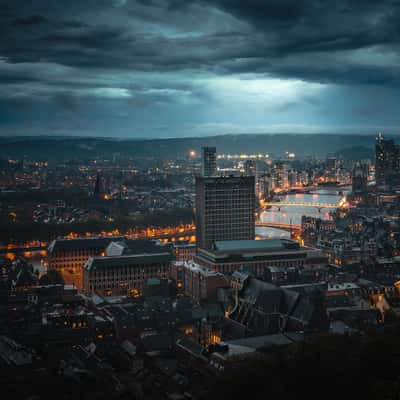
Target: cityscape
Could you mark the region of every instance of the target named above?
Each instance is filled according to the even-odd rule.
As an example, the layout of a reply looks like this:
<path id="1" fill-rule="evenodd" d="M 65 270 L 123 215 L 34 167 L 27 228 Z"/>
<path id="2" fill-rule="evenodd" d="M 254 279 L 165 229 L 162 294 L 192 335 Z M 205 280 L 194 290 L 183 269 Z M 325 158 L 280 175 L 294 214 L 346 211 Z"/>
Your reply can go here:
<path id="1" fill-rule="evenodd" d="M 400 315 L 400 180 L 400 145 L 378 133 L 375 140 L 375 158 L 357 161 L 330 156 L 323 159 L 308 157 L 297 158 L 295 153 L 244 155 L 221 155 L 214 146 L 204 146 L 199 150 L 187 149 L 186 156 L 175 160 L 150 160 L 103 159 L 66 163 L 10 159 L 4 160 L 1 178 L 2 241 L 1 245 L 2 305 L 1 360 L 8 380 L 22 379 L 32 381 L 32 386 L 21 388 L 21 395 L 27 396 L 56 373 L 57 385 L 72 396 L 76 390 L 87 390 L 87 398 L 100 398 L 103 391 L 113 398 L 202 398 L 214 390 L 218 378 L 237 356 L 249 360 L 256 353 L 267 354 L 274 349 L 300 345 L 321 335 L 336 337 L 362 337 L 368 334 L 386 334 L 396 332 Z"/>
<path id="2" fill-rule="evenodd" d="M 398 112 L 398 33 L 400 6 L 396 1 L 370 2 L 269 1 L 85 0 L 61 3 L 42 0 L 27 2 L 5 0 L 1 18 L 6 45 L 0 44 L 0 332 L 0 395 L 3 399 L 42 400 L 57 397 L 64 400 L 200 400 L 257 398 L 288 399 L 400 399 L 400 144 Z"/>

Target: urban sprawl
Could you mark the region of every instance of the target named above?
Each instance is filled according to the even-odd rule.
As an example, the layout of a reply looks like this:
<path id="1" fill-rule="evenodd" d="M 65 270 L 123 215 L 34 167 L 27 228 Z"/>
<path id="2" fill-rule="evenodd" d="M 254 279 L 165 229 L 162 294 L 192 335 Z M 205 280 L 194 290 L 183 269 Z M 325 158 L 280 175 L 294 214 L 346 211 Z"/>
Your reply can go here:
<path id="1" fill-rule="evenodd" d="M 252 357 L 292 345 L 302 346 L 309 339 L 323 334 L 344 336 L 391 332 L 398 324 L 400 313 L 400 146 L 380 134 L 376 137 L 375 158 L 358 161 L 333 158 L 300 157 L 289 151 L 283 154 L 219 154 L 213 146 L 187 150 L 186 156 L 176 160 L 131 159 L 115 154 L 112 158 L 64 162 L 24 159 L 2 159 L 0 173 L 0 221 L 4 228 L 0 238 L 0 364 L 8 383 L 14 382 L 16 392 L 28 398 L 50 382 L 56 383 L 75 399 L 77 393 L 105 394 L 109 398 L 201 399 L 208 396 L 218 378 L 236 357 Z"/>

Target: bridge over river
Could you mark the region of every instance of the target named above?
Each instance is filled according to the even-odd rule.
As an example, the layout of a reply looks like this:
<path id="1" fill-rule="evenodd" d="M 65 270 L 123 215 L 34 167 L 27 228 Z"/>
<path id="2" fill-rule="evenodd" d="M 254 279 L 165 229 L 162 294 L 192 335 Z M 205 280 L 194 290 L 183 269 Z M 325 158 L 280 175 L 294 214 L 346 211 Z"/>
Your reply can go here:
<path id="1" fill-rule="evenodd" d="M 255 225 L 257 226 L 255 227 L 264 227 L 280 229 L 289 231 L 294 232 L 301 231 L 301 224 L 292 224 L 277 222 L 256 221 Z"/>
<path id="2" fill-rule="evenodd" d="M 314 207 L 320 209 L 318 210 L 325 209 L 335 209 L 339 207 L 339 205 L 337 204 L 324 203 L 302 202 L 266 202 L 265 201 L 264 206 L 269 207 L 277 207 L 279 211 L 283 207 Z"/>

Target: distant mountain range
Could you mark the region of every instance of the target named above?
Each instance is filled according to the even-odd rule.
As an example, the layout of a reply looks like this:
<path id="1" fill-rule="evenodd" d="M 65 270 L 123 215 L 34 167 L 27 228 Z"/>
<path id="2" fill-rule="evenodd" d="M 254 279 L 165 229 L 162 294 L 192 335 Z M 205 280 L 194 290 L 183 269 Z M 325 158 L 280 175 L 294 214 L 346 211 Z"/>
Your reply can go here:
<path id="1" fill-rule="evenodd" d="M 187 157 L 189 150 L 200 151 L 202 146 L 216 146 L 218 153 L 238 154 L 242 153 L 249 154 L 267 153 L 277 158 L 283 157 L 286 151 L 293 152 L 300 157 L 309 156 L 324 157 L 334 155 L 349 159 L 360 159 L 373 157 L 375 137 L 371 135 L 298 134 L 241 134 L 239 135 L 226 135 L 190 138 L 154 139 L 122 139 L 100 138 L 52 137 L 0 137 L 0 158 L 19 158 L 58 160 L 89 159 L 97 157 L 111 157 L 116 154 L 126 157 L 139 158 L 146 158 L 150 157 L 170 159 Z"/>

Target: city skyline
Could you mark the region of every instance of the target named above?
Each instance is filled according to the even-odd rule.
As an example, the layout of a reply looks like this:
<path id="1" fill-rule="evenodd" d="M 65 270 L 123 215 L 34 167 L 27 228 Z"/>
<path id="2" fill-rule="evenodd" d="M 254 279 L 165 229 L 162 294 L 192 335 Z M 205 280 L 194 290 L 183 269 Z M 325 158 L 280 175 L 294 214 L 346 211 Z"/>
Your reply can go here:
<path id="1" fill-rule="evenodd" d="M 269 396 L 275 398 L 400 400 L 399 360 L 400 306 L 400 129 L 400 0 L 67 0 L 0 0 L 0 309 L 0 362 L 2 399 L 45 400 L 55 395 L 65 400 L 214 400 Z"/>
<path id="2" fill-rule="evenodd" d="M 227 136 L 218 144 L 190 147 L 184 139 L 180 157 L 176 157 L 180 140 L 171 140 L 175 153 L 170 151 L 165 140 L 151 141 L 151 155 L 139 150 L 140 141 L 58 139 L 44 152 L 48 140 L 2 140 L 5 146 L 0 153 L 0 322 L 0 358 L 4 398 L 47 400 L 50 393 L 58 393 L 65 399 L 199 399 L 243 398 L 249 393 L 278 393 L 282 400 L 298 397 L 321 398 L 321 392 L 308 382 L 311 375 L 326 387 L 335 382 L 327 398 L 399 399 L 396 351 L 400 326 L 400 145 L 380 133 L 374 141 L 375 149 L 352 147 L 341 153 L 317 157 L 303 156 L 285 150 L 276 155 L 259 152 L 234 154 L 219 151 L 226 146 Z M 317 151 L 318 143 L 333 149 L 327 135 L 303 135 L 300 149 Z M 359 143 L 362 137 L 337 137 L 339 146 Z M 89 152 L 89 148 L 103 141 L 108 152 Z M 14 149 L 7 142 L 19 147 L 14 156 L 1 157 Z M 268 138 L 272 142 L 287 142 L 282 135 Z M 235 135 L 233 149 L 245 150 Z M 256 146 L 255 134 L 244 139 Z M 28 152 L 30 146 L 41 148 L 40 153 Z M 232 379 L 232 371 L 239 370 L 237 378 Z M 266 137 L 257 147 L 266 146 Z"/>
<path id="3" fill-rule="evenodd" d="M 1 17 L 4 41 L 0 48 L 0 113 L 1 117 L 0 136 L 43 135 L 103 136 L 133 138 L 200 136 L 233 133 L 334 133 L 395 134 L 400 121 L 396 108 L 400 97 L 398 76 L 399 6 L 395 1 L 357 3 L 351 0 L 325 4 L 313 1 L 253 1 L 245 5 L 239 1 L 214 1 L 198 0 L 187 2 L 174 0 L 136 1 L 123 0 L 105 1 L 69 1 L 68 5 L 42 0 L 27 5 L 20 1 L 5 0 Z"/>

